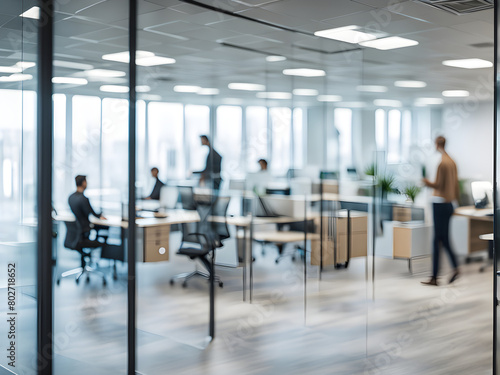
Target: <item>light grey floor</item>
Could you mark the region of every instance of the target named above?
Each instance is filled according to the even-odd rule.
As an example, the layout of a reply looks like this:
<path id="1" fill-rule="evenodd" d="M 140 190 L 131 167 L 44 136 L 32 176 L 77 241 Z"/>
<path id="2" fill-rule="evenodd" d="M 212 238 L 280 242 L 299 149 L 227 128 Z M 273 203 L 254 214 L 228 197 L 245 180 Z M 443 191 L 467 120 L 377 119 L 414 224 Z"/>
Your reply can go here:
<path id="1" fill-rule="evenodd" d="M 169 278 L 176 273 L 193 269 L 193 262 L 172 253 L 170 263 L 140 264 L 138 270 L 138 317 L 137 321 L 138 370 L 145 375 L 176 374 L 397 374 L 492 374 L 492 270 L 479 274 L 479 263 L 464 265 L 462 278 L 453 286 L 423 287 L 419 282 L 425 278 L 431 262 L 425 259 L 415 263 L 415 274 L 410 276 L 406 261 L 377 259 L 374 284 L 365 277 L 365 259 L 354 259 L 347 270 L 326 269 L 321 282 L 317 276 L 317 268 L 309 267 L 305 295 L 303 264 L 286 259 L 278 265 L 274 264 L 275 252 L 271 247 L 263 257 L 256 245 L 254 304 L 242 302 L 241 269 L 218 268 L 218 272 L 224 281 L 224 288 L 217 290 L 216 319 L 216 340 L 209 345 L 204 341 L 208 331 L 208 285 L 203 280 L 192 280 L 185 290 L 181 285 L 169 286 Z M 56 374 L 126 374 L 126 280 L 124 275 L 104 290 L 98 278 L 93 278 L 89 284 L 77 285 L 71 280 L 64 280 L 60 286 L 55 288 Z M 75 266 L 70 253 L 60 266 Z"/>

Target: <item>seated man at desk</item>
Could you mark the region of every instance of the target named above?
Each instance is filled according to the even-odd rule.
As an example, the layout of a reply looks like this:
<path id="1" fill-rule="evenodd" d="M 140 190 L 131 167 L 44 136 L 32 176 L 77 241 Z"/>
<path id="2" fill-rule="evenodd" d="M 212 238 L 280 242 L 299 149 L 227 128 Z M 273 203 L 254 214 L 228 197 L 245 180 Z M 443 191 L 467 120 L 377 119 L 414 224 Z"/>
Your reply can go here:
<path id="1" fill-rule="evenodd" d="M 148 197 L 144 198 L 147 200 L 160 200 L 160 195 L 161 189 L 165 184 L 158 178 L 159 171 L 157 167 L 153 167 L 151 170 L 151 174 L 154 179 L 156 180 L 155 184 L 151 193 Z"/>
<path id="2" fill-rule="evenodd" d="M 82 244 L 85 248 L 85 245 L 91 246 L 95 245 L 95 241 L 89 239 L 91 230 L 93 229 L 97 230 L 107 228 L 100 226 L 95 226 L 89 222 L 89 216 L 90 214 L 102 220 L 106 220 L 106 218 L 101 214 L 96 213 L 92 207 L 88 198 L 83 194 L 87 186 L 86 176 L 79 175 L 75 177 L 77 189 L 73 194 L 71 194 L 68 200 L 69 205 L 76 219 L 79 223 L 82 229 Z"/>

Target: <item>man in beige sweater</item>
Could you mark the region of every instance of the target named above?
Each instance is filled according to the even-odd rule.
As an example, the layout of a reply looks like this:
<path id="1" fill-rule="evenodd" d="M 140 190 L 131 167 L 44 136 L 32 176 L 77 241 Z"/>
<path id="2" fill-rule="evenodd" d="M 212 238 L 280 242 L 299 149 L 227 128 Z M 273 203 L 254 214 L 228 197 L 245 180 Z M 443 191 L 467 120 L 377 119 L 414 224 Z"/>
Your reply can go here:
<path id="1" fill-rule="evenodd" d="M 425 178 L 423 180 L 425 185 L 434 189 L 433 200 L 434 235 L 433 248 L 433 272 L 430 280 L 421 283 L 425 285 L 432 285 L 437 286 L 437 278 L 439 269 L 440 247 L 441 243 L 447 252 L 454 270 L 453 274 L 448 283 L 455 282 L 459 275 L 458 262 L 449 241 L 449 223 L 454 210 L 453 203 L 458 201 L 459 195 L 459 189 L 457 168 L 455 163 L 445 150 L 446 139 L 440 135 L 435 142 L 437 151 L 442 154 L 442 159 L 438 168 L 435 182 L 432 182 Z"/>

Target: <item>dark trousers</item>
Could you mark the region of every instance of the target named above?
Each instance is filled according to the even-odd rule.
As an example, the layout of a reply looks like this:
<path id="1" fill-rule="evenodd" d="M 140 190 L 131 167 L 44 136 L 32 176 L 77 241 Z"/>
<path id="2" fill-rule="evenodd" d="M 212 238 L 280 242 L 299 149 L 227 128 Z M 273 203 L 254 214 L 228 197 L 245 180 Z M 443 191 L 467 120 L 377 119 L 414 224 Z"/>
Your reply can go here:
<path id="1" fill-rule="evenodd" d="M 439 268 L 440 250 L 440 244 L 444 247 L 448 254 L 451 263 L 454 269 L 458 268 L 457 258 L 452 249 L 449 240 L 449 223 L 454 210 L 452 203 L 433 203 L 434 234 L 433 249 L 433 277 L 437 277 Z"/>

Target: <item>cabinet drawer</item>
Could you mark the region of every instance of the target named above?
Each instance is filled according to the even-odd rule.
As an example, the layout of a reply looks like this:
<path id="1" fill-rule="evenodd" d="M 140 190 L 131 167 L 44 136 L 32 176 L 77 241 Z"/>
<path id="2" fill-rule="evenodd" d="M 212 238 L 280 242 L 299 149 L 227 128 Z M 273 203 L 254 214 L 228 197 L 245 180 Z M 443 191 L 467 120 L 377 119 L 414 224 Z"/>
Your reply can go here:
<path id="1" fill-rule="evenodd" d="M 144 262 L 148 262 L 169 261 L 169 238 L 167 235 L 167 238 L 151 240 L 144 242 Z"/>

